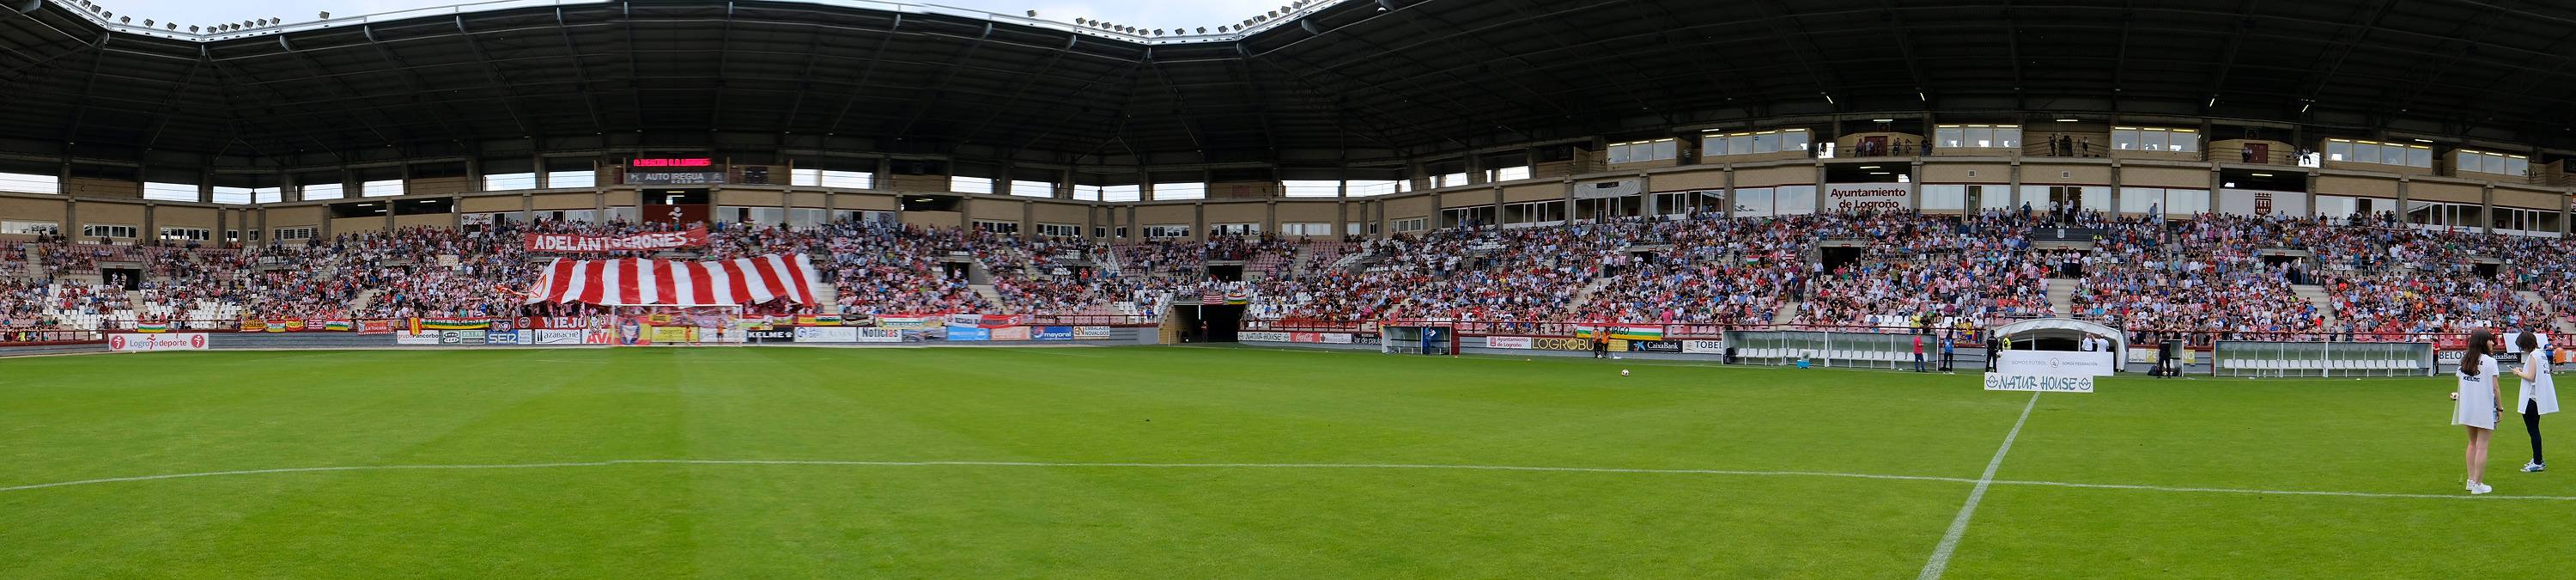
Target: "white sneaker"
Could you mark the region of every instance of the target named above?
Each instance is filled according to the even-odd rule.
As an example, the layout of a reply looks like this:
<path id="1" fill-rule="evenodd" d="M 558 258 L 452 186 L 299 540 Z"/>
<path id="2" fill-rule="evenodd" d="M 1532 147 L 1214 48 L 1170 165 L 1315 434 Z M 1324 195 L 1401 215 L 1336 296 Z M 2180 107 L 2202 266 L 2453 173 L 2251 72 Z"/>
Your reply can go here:
<path id="1" fill-rule="evenodd" d="M 2521 470 L 2522 472 L 2531 473 L 2545 471 L 2545 464 L 2534 462 L 2532 463 L 2527 463 Z"/>
<path id="2" fill-rule="evenodd" d="M 2481 483 L 2473 483 L 2468 491 L 2472 495 L 2481 495 L 2491 493 L 2493 490 L 2491 486 Z"/>

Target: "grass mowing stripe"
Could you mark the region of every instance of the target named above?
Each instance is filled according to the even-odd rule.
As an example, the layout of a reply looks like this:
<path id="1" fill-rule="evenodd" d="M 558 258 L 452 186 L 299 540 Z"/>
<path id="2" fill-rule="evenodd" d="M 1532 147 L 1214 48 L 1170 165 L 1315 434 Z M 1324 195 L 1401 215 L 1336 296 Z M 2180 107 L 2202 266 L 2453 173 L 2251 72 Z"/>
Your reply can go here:
<path id="1" fill-rule="evenodd" d="M 601 467 L 624 465 L 752 465 L 898 467 L 1033 467 L 1078 468 L 1427 470 L 1444 470 L 1748 476 L 1769 477 L 1811 477 L 1985 484 L 1994 485 L 2175 492 L 2411 499 L 2523 500 L 2576 501 L 2576 496 L 2419 494 L 2194 487 L 1984 479 L 1952 477 L 1838 472 L 1492 465 L 1329 463 L 1182 463 L 988 461 L 939 460 L 907 461 L 752 459 L 625 459 L 600 461 L 511 464 L 398 465 L 280 468 L 106 478 L 0 487 L 0 493 L 81 485 L 242 475 L 383 470 L 506 469 Z"/>
<path id="2" fill-rule="evenodd" d="M 1942 576 L 1977 507 L 1993 482 L 1994 477 L 2036 404 L 2040 393 L 2034 392 L 2017 421 L 1992 458 L 1964 504 L 1918 576 L 1918 580 L 1936 580 Z"/>
<path id="3" fill-rule="evenodd" d="M 960 467 L 1149 468 L 1188 469 L 1331 469 L 1444 470 L 1765 476 L 1790 476 L 1970 483 L 1976 480 L 1952 477 L 1798 471 L 1784 471 L 1480 465 L 1327 463 L 1160 463 L 1104 462 L 777 460 L 666 459 L 623 459 L 600 461 L 497 464 L 342 466 L 261 469 L 104 478 L 0 487 L 0 492 L 7 492 L 95 484 L 260 474 L 386 470 L 555 468 L 630 465 L 795 465 L 820 466 L 915 467 L 955 466 Z"/>

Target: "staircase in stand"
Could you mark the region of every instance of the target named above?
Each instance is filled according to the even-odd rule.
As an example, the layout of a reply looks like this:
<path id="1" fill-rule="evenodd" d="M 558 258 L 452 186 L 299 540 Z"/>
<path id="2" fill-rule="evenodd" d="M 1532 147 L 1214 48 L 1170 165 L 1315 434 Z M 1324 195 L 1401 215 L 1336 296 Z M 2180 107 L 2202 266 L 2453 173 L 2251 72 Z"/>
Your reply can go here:
<path id="1" fill-rule="evenodd" d="M 2046 280 L 2046 295 L 2048 299 L 2051 311 L 2060 315 L 2068 315 L 2073 313 L 2072 296 L 2078 285 L 2078 280 L 2051 278 Z"/>
<path id="2" fill-rule="evenodd" d="M 2297 296 L 2312 303 L 2323 318 L 2324 322 L 2331 324 L 2337 321 L 2333 306 L 2333 301 L 2322 285 L 2293 285 L 2292 289 Z"/>

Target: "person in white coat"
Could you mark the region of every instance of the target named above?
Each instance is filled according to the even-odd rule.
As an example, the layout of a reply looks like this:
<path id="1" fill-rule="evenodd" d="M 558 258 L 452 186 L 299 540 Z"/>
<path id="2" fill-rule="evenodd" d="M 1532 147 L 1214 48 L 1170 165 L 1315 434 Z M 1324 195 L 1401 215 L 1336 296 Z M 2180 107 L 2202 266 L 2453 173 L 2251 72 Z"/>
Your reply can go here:
<path id="1" fill-rule="evenodd" d="M 2516 344 L 2523 352 L 2523 367 L 2514 371 L 2521 383 L 2515 407 L 2521 413 L 2531 443 L 2532 459 L 2521 469 L 2524 473 L 2545 471 L 2540 421 L 2541 415 L 2558 412 L 2558 404 L 2552 380 L 2552 350 L 2542 337 L 2526 330 L 2517 337 Z"/>
<path id="2" fill-rule="evenodd" d="M 2482 481 L 2493 430 L 2501 413 L 2497 383 L 2501 374 L 2500 366 L 2490 353 L 2495 339 L 2489 330 L 2479 329 L 2471 333 L 2465 354 L 2458 369 L 2458 388 L 2451 395 L 2456 402 L 2452 424 L 2465 426 L 2468 437 L 2466 452 L 2466 488 L 2472 495 L 2492 492 L 2492 487 Z"/>

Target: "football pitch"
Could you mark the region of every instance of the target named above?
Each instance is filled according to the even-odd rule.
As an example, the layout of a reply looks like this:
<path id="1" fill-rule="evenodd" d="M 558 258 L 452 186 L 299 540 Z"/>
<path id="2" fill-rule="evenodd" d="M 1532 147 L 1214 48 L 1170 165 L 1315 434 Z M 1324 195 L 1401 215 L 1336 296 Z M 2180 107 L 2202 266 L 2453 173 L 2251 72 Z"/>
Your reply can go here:
<path id="1" fill-rule="evenodd" d="M 2516 473 L 2529 451 L 2517 418 L 2495 438 L 2490 497 L 2461 492 L 2462 430 L 2448 424 L 2450 380 L 2105 380 L 2095 394 L 1982 392 L 1974 376 L 1506 357 L 1450 358 L 1251 348 L 1114 347 L 870 349 L 772 348 L 174 353 L 0 360 L 0 578 L 188 577 L 1083 577 L 1228 578 L 1465 577 L 1918 578 L 2164 578 L 2561 577 L 2576 543 L 2576 472 Z M 2576 453 L 2576 417 L 2553 415 L 2567 447 Z"/>

